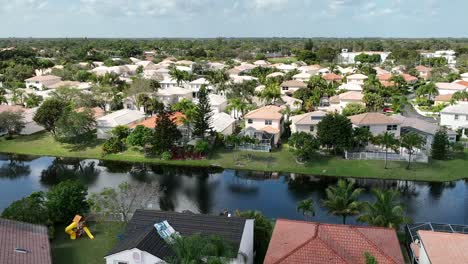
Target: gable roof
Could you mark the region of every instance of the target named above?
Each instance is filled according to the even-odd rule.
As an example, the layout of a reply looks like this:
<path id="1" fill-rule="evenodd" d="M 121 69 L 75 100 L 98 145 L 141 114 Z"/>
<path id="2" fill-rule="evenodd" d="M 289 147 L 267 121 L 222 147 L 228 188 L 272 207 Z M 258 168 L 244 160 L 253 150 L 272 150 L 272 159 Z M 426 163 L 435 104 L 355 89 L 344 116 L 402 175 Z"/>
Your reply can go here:
<path id="1" fill-rule="evenodd" d="M 334 73 L 327 73 L 322 76 L 322 78 L 328 81 L 332 81 L 341 80 L 342 78 L 343 77 Z"/>
<path id="2" fill-rule="evenodd" d="M 246 219 L 237 217 L 232 217 L 208 215 L 151 210 L 136 210 L 131 220 L 127 225 L 122 239 L 106 256 L 135 248 L 145 251 L 159 258 L 164 259 L 173 255 L 172 249 L 159 235 L 153 225 L 160 222 L 167 220 L 172 227 L 183 236 L 190 236 L 198 233 L 202 235 L 212 235 L 219 236 L 224 240 L 231 242 L 238 250 L 241 241 Z"/>
<path id="3" fill-rule="evenodd" d="M 39 82 L 55 80 L 61 80 L 61 77 L 60 77 L 53 75 L 42 75 L 40 76 L 35 76 L 27 79 L 24 81 L 33 82 Z"/>
<path id="4" fill-rule="evenodd" d="M 399 114 L 395 115 L 391 117 L 393 118 L 400 121 L 401 123 L 401 127 L 404 128 L 411 128 L 419 131 L 426 134 L 435 135 L 436 133 L 440 128 L 437 124 L 431 123 L 421 119 L 417 118 L 411 118 L 403 116 Z M 451 130 L 447 130 L 447 134 L 450 135 L 456 135 L 456 132 L 455 132 Z"/>
<path id="5" fill-rule="evenodd" d="M 374 256 L 380 264 L 403 264 L 404 262 L 395 230 L 387 228 L 343 225 L 327 224 L 278 219 L 276 223 L 264 262 L 268 264 L 285 263 L 308 263 L 313 264 L 330 263 L 345 264 L 354 263 L 358 264 L 365 263 L 365 252 L 368 252 Z"/>
<path id="6" fill-rule="evenodd" d="M 432 68 L 423 66 L 424 65 L 418 65 L 420 66 L 416 66 L 415 69 L 420 72 L 428 72 L 432 71 Z"/>
<path id="7" fill-rule="evenodd" d="M 439 82 L 434 85 L 436 85 L 438 89 L 450 90 L 459 91 L 463 91 L 467 88 L 463 85 L 458 83 Z"/>
<path id="8" fill-rule="evenodd" d="M 349 79 L 356 79 L 363 80 L 369 78 L 365 75 L 361 74 L 352 74 L 354 75 L 350 75 L 346 78 Z"/>
<path id="9" fill-rule="evenodd" d="M 448 106 L 439 112 L 442 114 L 468 114 L 468 103 L 462 103 L 464 102 L 453 105 Z"/>
<path id="10" fill-rule="evenodd" d="M 321 119 L 327 115 L 327 113 L 323 111 L 315 111 L 313 112 L 309 112 L 304 114 L 293 116 L 291 117 L 291 121 L 293 124 L 300 125 L 311 125 L 318 124 L 321 120 Z"/>
<path id="11" fill-rule="evenodd" d="M 434 99 L 434 101 L 449 102 L 452 100 L 453 94 L 441 94 L 437 95 Z"/>
<path id="12" fill-rule="evenodd" d="M 146 116 L 145 115 L 144 113 L 136 110 L 122 109 L 97 119 L 96 121 L 97 121 L 98 126 L 103 127 L 114 127 L 120 125 L 127 125 L 142 119 Z"/>
<path id="13" fill-rule="evenodd" d="M 468 234 L 456 233 L 436 232 L 432 231 L 420 230 L 419 229 L 418 234 L 423 245 L 426 253 L 429 259 L 431 264 L 459 263 L 468 263 Z"/>
<path id="14" fill-rule="evenodd" d="M 307 84 L 301 81 L 295 80 L 288 80 L 290 81 L 285 81 L 279 86 L 284 87 L 296 87 L 303 88 L 307 87 Z"/>
<path id="15" fill-rule="evenodd" d="M 212 119 L 212 125 L 214 130 L 218 132 L 222 132 L 223 131 L 228 127 L 234 123 L 235 123 L 236 120 L 228 114 L 223 112 L 220 112 L 213 115 L 211 121 Z"/>
<path id="16" fill-rule="evenodd" d="M 0 218 L 0 263 L 11 264 L 50 264 L 52 263 L 48 233 L 47 232 L 47 228 L 44 226 L 9 220 Z M 23 253 L 15 252 L 15 248 L 27 250 L 27 253 Z"/>
<path id="17" fill-rule="evenodd" d="M 357 101 L 362 101 L 364 96 L 364 95 L 362 92 L 358 91 L 348 91 L 344 93 L 338 95 L 340 100 Z"/>
<path id="18" fill-rule="evenodd" d="M 455 81 L 453 82 L 464 86 L 467 88 L 468 88 L 468 81 L 460 80 Z"/>
<path id="19" fill-rule="evenodd" d="M 401 122 L 400 121 L 380 113 L 374 113 L 376 112 L 372 113 L 365 113 L 348 117 L 354 125 L 360 126 L 363 125 L 378 125 L 397 124 L 401 124 Z"/>
<path id="20" fill-rule="evenodd" d="M 156 125 L 156 121 L 158 120 L 158 116 L 153 116 L 151 117 L 146 119 L 141 122 L 131 125 L 130 128 L 134 128 L 137 126 L 141 125 L 148 128 L 153 129 L 154 129 Z M 169 118 L 177 125 L 175 126 L 179 126 L 183 125 L 183 120 L 185 117 L 185 115 L 183 113 L 179 112 L 173 112 L 170 116 Z"/>
<path id="21" fill-rule="evenodd" d="M 283 116 L 280 112 L 282 109 L 280 107 L 272 105 L 269 105 L 262 107 L 252 111 L 248 113 L 243 117 L 245 118 L 270 119 L 280 120 Z"/>

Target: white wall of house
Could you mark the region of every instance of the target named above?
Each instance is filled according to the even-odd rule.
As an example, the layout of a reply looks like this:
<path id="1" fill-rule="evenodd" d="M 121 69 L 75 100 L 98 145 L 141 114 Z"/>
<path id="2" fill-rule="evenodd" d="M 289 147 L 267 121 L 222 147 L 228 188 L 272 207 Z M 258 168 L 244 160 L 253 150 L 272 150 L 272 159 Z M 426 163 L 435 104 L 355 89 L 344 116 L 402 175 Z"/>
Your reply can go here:
<path id="1" fill-rule="evenodd" d="M 254 255 L 253 249 L 254 245 L 254 220 L 252 219 L 248 219 L 245 223 L 243 232 L 239 248 L 239 253 L 237 259 L 232 261 L 231 263 L 240 264 L 251 264 L 253 263 Z"/>
<path id="2" fill-rule="evenodd" d="M 289 93 L 287 94 L 292 94 L 296 91 L 300 89 L 299 87 L 281 87 L 281 89 L 280 90 L 282 95 Z"/>
<path id="3" fill-rule="evenodd" d="M 382 134 L 386 132 L 392 133 L 396 136 L 394 137 L 400 137 L 401 131 L 401 126 L 399 125 L 373 125 L 367 126 L 363 125 L 359 127 L 368 127 L 373 136 L 376 136 Z"/>
<path id="4" fill-rule="evenodd" d="M 362 85 L 360 86 L 364 85 L 364 81 L 366 80 L 362 79 L 359 79 L 349 78 L 348 76 L 347 81 L 347 83 L 349 84 L 353 84 Z"/>
<path id="5" fill-rule="evenodd" d="M 419 260 L 419 264 L 431 264 L 431 261 L 430 261 L 425 249 L 422 242 L 421 244 L 420 242 L 420 251 Z"/>
<path id="6" fill-rule="evenodd" d="M 296 133 L 303 132 L 316 136 L 317 134 L 317 125 L 301 125 L 291 124 L 291 133 Z"/>
<path id="7" fill-rule="evenodd" d="M 275 120 L 257 119 L 247 118 L 245 121 L 245 126 L 246 128 L 251 127 L 255 128 L 256 130 L 260 130 L 265 127 L 268 126 L 278 129 L 281 131 L 277 134 L 275 134 L 274 141 L 275 144 L 278 143 L 282 130 L 282 124 L 281 120 Z M 270 120 L 271 121 L 271 125 L 269 125 Z"/>
<path id="8" fill-rule="evenodd" d="M 456 130 L 463 126 L 467 126 L 468 124 L 468 113 L 464 115 L 460 114 L 446 113 L 441 113 L 440 116 L 440 125 L 442 126 L 446 126 L 454 130 Z"/>
<path id="9" fill-rule="evenodd" d="M 134 249 L 124 251 L 111 255 L 105 257 L 106 263 L 107 264 L 148 264 L 165 263 L 164 261 L 147 252 L 134 248 Z M 138 256 L 139 258 L 136 257 Z"/>

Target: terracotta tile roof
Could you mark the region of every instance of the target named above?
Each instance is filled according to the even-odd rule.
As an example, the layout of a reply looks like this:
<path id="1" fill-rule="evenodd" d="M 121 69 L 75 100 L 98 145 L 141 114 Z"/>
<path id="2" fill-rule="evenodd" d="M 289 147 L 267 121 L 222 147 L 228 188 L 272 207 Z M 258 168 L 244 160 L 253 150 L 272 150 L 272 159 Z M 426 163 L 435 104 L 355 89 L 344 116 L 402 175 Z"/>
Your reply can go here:
<path id="1" fill-rule="evenodd" d="M 379 264 L 403 264 L 404 262 L 395 230 L 386 228 L 342 225 L 327 224 L 278 219 L 276 223 L 265 259 L 264 264 L 283 263 L 301 263 L 318 264 L 327 263 L 346 264 L 353 263 L 360 264 L 365 263 L 365 252 L 368 252 L 376 258 Z"/>
<path id="2" fill-rule="evenodd" d="M 5 264 L 52 264 L 49 240 L 46 226 L 35 225 L 27 223 L 9 220 L 0 218 L 0 263 Z M 26 250 L 26 253 L 16 252 L 15 249 L 21 249 Z"/>
<path id="3" fill-rule="evenodd" d="M 427 255 L 429 259 L 431 264 L 461 263 L 468 263 L 468 234 L 454 233 L 436 232 L 423 230 L 419 230 L 418 233 Z"/>
<path id="4" fill-rule="evenodd" d="M 381 74 L 377 75 L 377 78 L 381 81 L 386 81 L 391 80 L 389 79 L 393 76 L 392 75 L 391 73 L 383 73 L 385 74 Z"/>
<path id="5" fill-rule="evenodd" d="M 104 116 L 105 115 L 105 111 L 102 108 L 98 107 L 93 107 L 95 108 L 90 108 L 91 112 L 92 112 L 95 119 L 97 119 Z M 86 108 L 85 107 L 81 107 L 77 109 L 76 108 L 76 112 L 81 112 L 85 111 Z"/>
<path id="6" fill-rule="evenodd" d="M 420 66 L 416 66 L 415 68 L 417 71 L 424 72 L 428 72 L 432 71 L 432 68 L 426 67 L 422 65 L 418 65 Z"/>
<path id="7" fill-rule="evenodd" d="M 327 73 L 329 74 L 325 74 L 321 77 L 324 79 L 328 81 L 338 81 L 342 79 L 342 76 L 338 75 L 334 73 Z"/>
<path id="8" fill-rule="evenodd" d="M 139 125 L 141 125 L 151 129 L 154 129 L 156 125 L 156 123 L 158 116 L 153 116 L 149 118 L 148 118 L 141 122 L 131 125 L 130 128 L 134 128 Z M 178 126 L 184 125 L 183 124 L 183 120 L 185 117 L 185 115 L 183 113 L 179 112 L 173 112 L 170 117 L 173 122 Z"/>
<path id="9" fill-rule="evenodd" d="M 5 112 L 17 112 L 21 111 L 21 112 L 25 110 L 24 107 L 16 105 L 4 105 L 0 104 L 0 113 Z"/>
<path id="10" fill-rule="evenodd" d="M 460 80 L 454 82 L 456 82 L 456 83 L 464 86 L 468 88 L 468 81 Z"/>
<path id="11" fill-rule="evenodd" d="M 348 117 L 354 125 L 359 125 L 357 126 L 366 125 L 378 125 L 397 124 L 401 124 L 401 122 L 395 119 L 383 114 L 379 113 L 365 113 L 361 114 Z"/>
<path id="12" fill-rule="evenodd" d="M 264 131 L 271 134 L 276 134 L 280 133 L 280 130 L 276 128 L 270 126 L 266 126 L 262 128 L 259 130 Z"/>
<path id="13" fill-rule="evenodd" d="M 402 76 L 405 80 L 407 82 L 413 82 L 418 80 L 418 78 L 413 76 L 409 74 L 404 74 L 406 73 L 402 74 Z"/>
<path id="14" fill-rule="evenodd" d="M 356 101 L 362 101 L 363 97 L 364 97 L 363 93 L 362 93 L 358 91 L 350 91 L 343 93 L 339 95 L 339 99 L 341 100 Z"/>
<path id="15" fill-rule="evenodd" d="M 275 120 L 279 120 L 284 116 L 280 113 L 281 109 L 280 107 L 272 105 L 268 105 L 257 109 L 252 111 L 248 113 L 244 116 L 245 118 L 270 119 Z"/>
<path id="16" fill-rule="evenodd" d="M 390 81 L 393 75 L 390 73 L 383 73 L 385 74 L 381 74 L 377 75 L 377 77 L 381 82 L 384 81 Z M 413 82 L 418 80 L 418 78 L 408 74 L 401 74 L 401 75 L 407 83 L 408 82 Z"/>
<path id="17" fill-rule="evenodd" d="M 437 95 L 434 100 L 435 101 L 450 102 L 452 98 L 453 94 L 439 94 L 441 95 Z"/>
<path id="18" fill-rule="evenodd" d="M 283 87 L 296 87 L 303 88 L 307 87 L 307 84 L 301 81 L 295 80 L 291 80 L 283 82 L 280 86 Z"/>

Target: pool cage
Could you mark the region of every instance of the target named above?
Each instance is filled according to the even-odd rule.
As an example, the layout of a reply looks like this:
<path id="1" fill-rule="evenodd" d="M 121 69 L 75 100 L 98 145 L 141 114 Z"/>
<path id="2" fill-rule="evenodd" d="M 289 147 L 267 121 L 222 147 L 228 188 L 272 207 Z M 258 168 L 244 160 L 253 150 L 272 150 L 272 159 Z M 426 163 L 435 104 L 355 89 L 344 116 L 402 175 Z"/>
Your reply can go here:
<path id="1" fill-rule="evenodd" d="M 419 245 L 420 238 L 418 234 L 418 230 L 424 230 L 438 232 L 455 233 L 468 234 L 468 225 L 451 224 L 447 224 L 427 222 L 428 223 L 423 223 L 407 224 L 405 228 L 406 240 L 406 246 L 411 262 L 409 263 L 415 264 L 419 263 L 418 258 L 418 253 L 416 247 L 420 246 Z"/>
<path id="2" fill-rule="evenodd" d="M 250 127 L 248 127 L 241 131 L 238 135 L 240 137 L 248 137 L 256 141 L 256 143 L 243 142 L 236 146 L 236 149 L 241 150 L 255 151 L 266 152 L 271 152 L 274 140 L 274 135 L 267 132 Z"/>

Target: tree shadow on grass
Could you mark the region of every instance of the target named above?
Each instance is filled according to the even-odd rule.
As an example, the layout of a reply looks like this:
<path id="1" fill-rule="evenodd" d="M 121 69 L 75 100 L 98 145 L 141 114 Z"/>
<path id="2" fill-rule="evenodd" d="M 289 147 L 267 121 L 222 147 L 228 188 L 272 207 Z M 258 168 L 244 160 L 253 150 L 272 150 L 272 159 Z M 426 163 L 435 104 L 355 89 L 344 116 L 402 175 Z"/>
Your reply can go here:
<path id="1" fill-rule="evenodd" d="M 95 148 L 100 145 L 104 143 L 104 140 L 94 139 L 92 140 L 83 142 L 72 144 L 66 144 L 65 143 L 64 148 L 72 152 L 84 151 L 85 150 L 89 148 Z"/>

